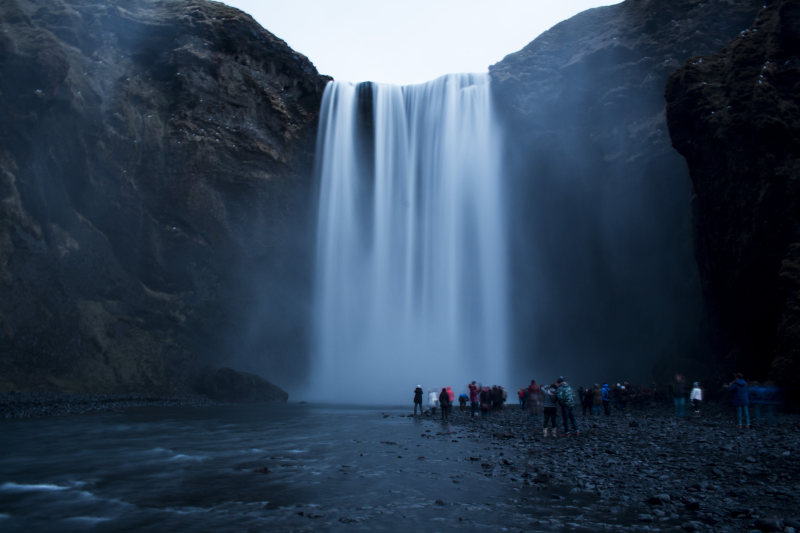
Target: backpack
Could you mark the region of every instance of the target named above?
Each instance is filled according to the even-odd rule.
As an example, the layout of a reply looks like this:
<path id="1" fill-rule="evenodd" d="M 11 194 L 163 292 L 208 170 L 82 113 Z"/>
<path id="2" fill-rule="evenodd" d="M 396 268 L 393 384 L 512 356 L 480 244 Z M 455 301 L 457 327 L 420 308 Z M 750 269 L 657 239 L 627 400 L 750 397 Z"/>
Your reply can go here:
<path id="1" fill-rule="evenodd" d="M 561 404 L 570 407 L 574 407 L 575 403 L 575 397 L 574 392 L 569 385 L 564 384 L 558 387 L 557 394 L 558 399 Z"/>

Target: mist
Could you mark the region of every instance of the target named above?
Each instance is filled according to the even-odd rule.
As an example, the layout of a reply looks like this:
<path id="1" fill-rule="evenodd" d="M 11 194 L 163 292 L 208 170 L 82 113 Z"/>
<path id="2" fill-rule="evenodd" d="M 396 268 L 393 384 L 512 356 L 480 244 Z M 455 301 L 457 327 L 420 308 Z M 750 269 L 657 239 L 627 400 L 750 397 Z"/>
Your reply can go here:
<path id="1" fill-rule="evenodd" d="M 503 158 L 510 209 L 511 288 L 515 354 L 514 373 L 549 382 L 562 374 L 576 384 L 586 385 L 605 381 L 664 382 L 675 369 L 691 370 L 694 376 L 710 374 L 702 361 L 710 348 L 697 266 L 693 256 L 691 216 L 691 184 L 685 162 L 669 144 L 660 78 L 647 71 L 655 60 L 622 45 L 607 46 L 593 53 L 579 48 L 549 49 L 546 41 L 533 44 L 491 69 L 495 83 L 495 103 L 509 141 Z M 514 91 L 521 90 L 503 77 L 507 69 L 524 60 L 546 67 L 550 75 L 530 80 L 523 106 Z M 591 20 L 584 14 L 556 28 L 558 38 L 570 43 L 591 34 L 582 21 L 600 22 L 620 11 L 616 7 L 595 9 Z"/>

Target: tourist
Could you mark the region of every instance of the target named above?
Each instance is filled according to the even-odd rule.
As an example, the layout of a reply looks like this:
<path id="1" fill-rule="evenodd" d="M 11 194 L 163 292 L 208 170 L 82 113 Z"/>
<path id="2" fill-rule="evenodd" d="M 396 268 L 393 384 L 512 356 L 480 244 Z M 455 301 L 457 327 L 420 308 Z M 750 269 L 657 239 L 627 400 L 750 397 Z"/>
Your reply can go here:
<path id="1" fill-rule="evenodd" d="M 438 406 L 439 402 L 438 396 L 436 391 L 432 390 L 428 393 L 428 403 L 430 411 L 432 416 L 435 416 L 436 410 Z"/>
<path id="2" fill-rule="evenodd" d="M 565 436 L 570 436 L 568 425 L 568 420 L 577 436 L 580 434 L 574 415 L 575 397 L 575 393 L 563 377 L 559 377 L 557 381 L 558 385 L 557 394 L 558 403 L 561 405 L 562 420 L 564 427 Z"/>
<path id="3" fill-rule="evenodd" d="M 531 380 L 526 392 L 528 410 L 533 426 L 536 428 L 538 415 L 541 409 L 542 399 L 542 393 L 541 389 L 535 380 Z"/>
<path id="4" fill-rule="evenodd" d="M 734 376 L 735 377 L 734 381 L 729 384 L 728 388 L 732 395 L 731 402 L 736 407 L 738 426 L 740 430 L 742 427 L 742 412 L 745 416 L 746 427 L 750 429 L 750 419 L 748 406 L 749 402 L 748 395 L 748 386 L 741 373 L 735 373 Z"/>
<path id="5" fill-rule="evenodd" d="M 491 394 L 492 411 L 497 412 L 502 410 L 503 397 L 503 393 L 499 386 L 493 384 Z"/>
<path id="6" fill-rule="evenodd" d="M 609 393 L 610 391 L 608 383 L 604 383 L 601 390 L 601 398 L 604 411 L 605 415 L 608 416 L 610 415 L 610 400 Z"/>
<path id="7" fill-rule="evenodd" d="M 594 395 L 593 391 L 591 387 L 586 387 L 583 391 L 583 396 L 581 400 L 582 412 L 584 418 L 587 414 L 587 412 L 592 415 L 592 410 L 594 399 Z"/>
<path id="8" fill-rule="evenodd" d="M 465 411 L 467 402 L 468 402 L 468 397 L 466 393 L 461 393 L 459 396 L 459 401 L 460 411 Z"/>
<path id="9" fill-rule="evenodd" d="M 446 387 L 443 387 L 439 396 L 439 402 L 441 413 L 441 417 L 443 421 L 446 421 L 448 418 L 451 405 L 451 401 L 450 396 Z"/>
<path id="10" fill-rule="evenodd" d="M 620 387 L 619 396 L 619 407 L 622 412 L 624 412 L 628 403 L 630 395 L 630 383 L 626 381 L 626 382 L 622 383 Z"/>
<path id="11" fill-rule="evenodd" d="M 417 385 L 416 389 L 414 391 L 414 415 L 417 416 L 417 407 L 419 406 L 420 415 L 424 414 L 423 413 L 423 409 L 422 405 L 423 399 L 423 390 L 421 385 Z"/>
<path id="12" fill-rule="evenodd" d="M 774 383 L 768 382 L 762 385 L 757 382 L 749 383 L 748 394 L 748 399 L 749 405 L 753 407 L 756 424 L 760 423 L 762 412 L 762 406 L 764 406 L 764 416 L 765 420 L 775 418 L 775 410 L 782 404 L 781 391 Z"/>
<path id="13" fill-rule="evenodd" d="M 524 388 L 519 388 L 518 391 L 518 398 L 520 409 L 520 411 L 524 411 L 526 406 L 526 389 Z"/>
<path id="14" fill-rule="evenodd" d="M 470 402 L 471 406 L 471 417 L 474 417 L 478 410 L 480 405 L 480 387 L 476 383 L 476 381 L 472 381 L 472 383 L 468 385 Z"/>
<path id="15" fill-rule="evenodd" d="M 700 413 L 700 406 L 702 402 L 702 391 L 699 385 L 699 382 L 694 382 L 693 387 L 690 393 L 690 400 L 694 415 Z"/>
<path id="16" fill-rule="evenodd" d="M 556 386 L 555 384 L 545 386 L 542 390 L 543 421 L 543 436 L 548 437 L 548 425 L 549 423 L 552 430 L 552 436 L 557 437 L 557 426 L 556 419 L 557 409 Z"/>
<path id="17" fill-rule="evenodd" d="M 622 411 L 621 407 L 622 385 L 621 386 L 618 381 L 616 384 L 611 386 L 611 403 L 613 406 L 615 411 Z"/>
<path id="18" fill-rule="evenodd" d="M 674 379 L 672 386 L 672 393 L 675 410 L 675 415 L 680 418 L 684 416 L 685 401 L 687 393 L 685 380 L 683 375 L 679 373 L 676 373 Z"/>
<path id="19" fill-rule="evenodd" d="M 602 390 L 600 384 L 595 384 L 593 388 L 592 395 L 592 414 L 600 416 L 601 409 L 603 402 L 603 395 Z"/>
<path id="20" fill-rule="evenodd" d="M 481 416 L 488 416 L 492 400 L 491 392 L 488 386 L 484 386 L 480 394 L 480 398 Z"/>

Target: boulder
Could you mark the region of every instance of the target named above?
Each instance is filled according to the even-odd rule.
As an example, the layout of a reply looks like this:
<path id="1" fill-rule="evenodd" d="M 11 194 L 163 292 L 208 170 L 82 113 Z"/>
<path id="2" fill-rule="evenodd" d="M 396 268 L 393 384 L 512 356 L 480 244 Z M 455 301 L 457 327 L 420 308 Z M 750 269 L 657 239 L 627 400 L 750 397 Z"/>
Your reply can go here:
<path id="1" fill-rule="evenodd" d="M 242 372 L 229 368 L 222 368 L 209 371 L 199 382 L 197 388 L 198 392 L 205 395 L 214 400 L 222 402 L 242 402 L 249 403 L 280 402 L 284 403 L 288 401 L 288 393 L 260 376 L 250 373 Z"/>

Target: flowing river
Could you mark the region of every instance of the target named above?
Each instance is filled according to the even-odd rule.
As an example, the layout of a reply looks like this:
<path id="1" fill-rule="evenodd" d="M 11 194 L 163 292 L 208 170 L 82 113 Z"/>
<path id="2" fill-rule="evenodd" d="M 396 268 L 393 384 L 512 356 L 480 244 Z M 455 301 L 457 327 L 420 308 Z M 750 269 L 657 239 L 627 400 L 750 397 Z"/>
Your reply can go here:
<path id="1" fill-rule="evenodd" d="M 408 409 L 348 407 L 291 404 L 284 406 L 229 406 L 131 409 L 121 412 L 0 422 L 2 437 L 0 460 L 0 531 L 188 531 L 343 530 L 347 531 L 448 530 L 468 525 L 472 529 L 524 526 L 530 522 L 518 506 L 519 484 L 490 468 L 474 455 L 495 453 L 478 429 L 481 423 L 453 426 L 432 418 L 408 418 Z"/>

